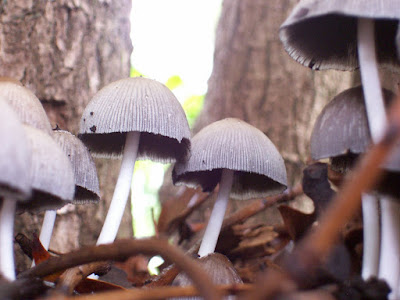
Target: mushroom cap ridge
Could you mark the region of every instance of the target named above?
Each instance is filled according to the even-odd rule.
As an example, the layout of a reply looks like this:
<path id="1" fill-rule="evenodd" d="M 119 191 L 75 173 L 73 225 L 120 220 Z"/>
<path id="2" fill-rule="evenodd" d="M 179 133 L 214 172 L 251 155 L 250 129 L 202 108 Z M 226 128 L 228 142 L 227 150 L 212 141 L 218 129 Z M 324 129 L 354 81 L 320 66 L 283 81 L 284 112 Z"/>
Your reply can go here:
<path id="1" fill-rule="evenodd" d="M 398 28 L 398 23 L 400 19 L 400 5 L 395 1 L 336 0 L 302 0 L 296 6 L 290 15 L 281 26 L 279 35 L 286 51 L 294 60 L 313 69 L 321 69 L 353 70 L 358 68 L 357 41 L 357 17 L 374 19 L 376 24 L 375 37 L 377 47 L 378 61 L 382 64 L 388 66 L 399 65 L 399 50 L 396 45 L 400 43 L 400 32 Z"/>
<path id="2" fill-rule="evenodd" d="M 232 118 L 228 118 L 213 123 L 200 130 L 192 139 L 191 157 L 185 162 L 178 162 L 175 166 L 173 172 L 173 180 L 175 184 L 185 184 L 191 186 L 201 185 L 204 191 L 212 191 L 220 181 L 222 168 L 230 169 L 235 171 L 231 193 L 231 197 L 237 199 L 247 199 L 267 196 L 285 190 L 287 183 L 286 170 L 283 159 L 274 145 L 264 133 L 242 120 Z"/>
<path id="3" fill-rule="evenodd" d="M 118 80 L 104 87 L 94 96 L 85 109 L 81 119 L 79 137 L 91 151 L 93 155 L 109 157 L 121 157 L 127 132 L 136 131 L 141 132 L 138 159 L 148 158 L 156 161 L 167 162 L 184 159 L 188 154 L 190 147 L 190 129 L 183 108 L 172 92 L 164 85 L 154 80 L 140 77 L 135 77 Z"/>

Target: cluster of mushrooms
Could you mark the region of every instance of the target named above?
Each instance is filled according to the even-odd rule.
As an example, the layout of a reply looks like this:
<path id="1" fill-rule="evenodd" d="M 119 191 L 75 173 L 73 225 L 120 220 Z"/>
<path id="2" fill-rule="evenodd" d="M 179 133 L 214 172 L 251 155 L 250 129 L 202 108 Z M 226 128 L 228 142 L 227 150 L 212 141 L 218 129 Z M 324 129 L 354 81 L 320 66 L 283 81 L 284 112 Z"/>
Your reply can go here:
<path id="1" fill-rule="evenodd" d="M 175 163 L 172 175 L 174 184 L 182 184 L 192 187 L 200 186 L 206 192 L 211 192 L 219 185 L 218 194 L 198 252 L 201 262 L 216 284 L 238 283 L 242 281 L 227 258 L 214 252 L 229 199 L 246 199 L 264 197 L 284 191 L 287 185 L 286 171 L 283 159 L 274 145 L 263 132 L 239 119 L 227 118 L 208 125 L 192 137 L 184 111 L 173 93 L 164 85 L 152 79 L 137 77 L 118 80 L 104 87 L 96 93 L 83 112 L 78 137 L 66 131 L 52 129 L 39 99 L 17 81 L 7 78 L 0 79 L 0 134 L 7 142 L 0 150 L 0 195 L 1 199 L 0 222 L 0 275 L 9 280 L 15 280 L 13 249 L 13 226 L 15 211 L 46 210 L 40 241 L 48 248 L 57 209 L 68 203 L 98 202 L 100 193 L 96 170 L 92 157 L 123 158 L 112 201 L 97 243 L 108 244 L 115 240 L 129 194 L 135 161 L 141 159 Z M 347 173 L 359 156 L 367 150 L 371 142 L 379 141 L 385 128 L 386 116 L 385 107 L 389 105 L 394 93 L 381 88 L 378 73 L 378 64 L 395 66 L 399 64 L 396 42 L 400 35 L 397 28 L 400 15 L 400 5 L 390 1 L 336 1 L 304 0 L 299 2 L 280 30 L 280 37 L 287 52 L 298 62 L 313 69 L 361 70 L 362 85 L 340 93 L 324 108 L 317 120 L 311 138 L 311 155 L 314 160 L 329 159 L 331 172 Z M 391 298 L 400 298 L 400 206 L 394 199 L 400 197 L 396 184 L 400 178 L 400 155 L 395 152 L 383 167 L 386 171 L 384 179 L 376 188 L 363 196 L 364 239 L 363 278 L 378 277 L 386 280 L 392 289 Z M 175 279 L 174 284 L 184 285 L 190 283 L 183 273 Z"/>
<path id="2" fill-rule="evenodd" d="M 315 70 L 335 69 L 345 71 L 360 69 L 362 85 L 344 91 L 331 100 L 318 117 L 311 138 L 311 157 L 316 160 L 329 158 L 331 171 L 344 174 L 349 171 L 360 154 L 365 153 L 371 143 L 377 143 L 381 138 L 387 122 L 386 110 L 394 96 L 392 92 L 381 88 L 379 73 L 379 66 L 395 69 L 399 67 L 400 35 L 398 23 L 400 19 L 400 5 L 395 1 L 337 1 L 303 0 L 297 5 L 281 27 L 279 34 L 286 50 L 291 57 L 303 65 Z M 395 151 L 383 167 L 385 171 L 384 178 L 376 188 L 362 195 L 363 231 L 363 253 L 362 276 L 365 280 L 376 276 L 387 281 L 391 289 L 390 299 L 400 298 L 400 210 L 398 181 L 400 180 L 400 151 Z"/>

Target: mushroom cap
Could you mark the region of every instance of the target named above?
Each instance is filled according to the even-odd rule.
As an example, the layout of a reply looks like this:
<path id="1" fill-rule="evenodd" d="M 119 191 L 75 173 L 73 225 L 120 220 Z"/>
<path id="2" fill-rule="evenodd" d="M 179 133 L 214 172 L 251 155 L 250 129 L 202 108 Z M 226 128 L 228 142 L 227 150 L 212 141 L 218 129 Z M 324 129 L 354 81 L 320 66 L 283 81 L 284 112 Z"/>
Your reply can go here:
<path id="1" fill-rule="evenodd" d="M 49 135 L 42 131 L 32 127 L 24 125 L 24 129 L 32 150 L 32 156 L 31 173 L 33 193 L 29 201 L 19 205 L 19 209 L 38 210 L 57 209 L 72 201 L 75 190 L 75 183 L 73 170 L 70 162 L 67 156 L 56 142 Z"/>
<path id="2" fill-rule="evenodd" d="M 185 162 L 177 162 L 173 170 L 173 184 L 184 184 L 192 186 L 200 185 L 205 192 L 212 191 L 219 182 L 221 177 L 222 169 L 226 168 L 235 171 L 231 193 L 231 197 L 237 199 L 247 199 L 261 197 L 280 192 L 286 188 L 287 182 L 286 170 L 283 159 L 274 145 L 265 134 L 258 129 L 239 119 L 228 118 L 213 123 L 205 127 L 192 138 L 191 157 Z"/>
<path id="3" fill-rule="evenodd" d="M 58 144 L 64 151 L 67 155 L 71 163 L 74 172 L 75 182 L 75 193 L 73 202 L 77 204 L 89 202 L 99 202 L 100 194 L 99 184 L 96 167 L 92 157 L 90 153 L 82 141 L 68 131 L 60 130 L 54 130 L 53 137 Z"/>
<path id="4" fill-rule="evenodd" d="M 21 122 L 28 125 L 39 129 L 44 131 L 49 134 L 52 134 L 52 129 L 49 120 L 43 107 L 40 101 L 30 90 L 23 86 L 14 79 L 8 78 L 3 77 L 0 81 L 0 96 L 4 98 L 18 116 Z"/>
<path id="5" fill-rule="evenodd" d="M 120 157 L 122 153 L 127 132 L 137 131 L 141 133 L 138 154 L 138 159 L 150 159 L 162 162 L 170 162 L 183 159 L 187 156 L 190 148 L 190 129 L 183 108 L 172 92 L 164 85 L 154 80 L 140 77 L 136 77 L 118 80 L 104 87 L 94 96 L 85 109 L 81 119 L 79 137 L 95 156 Z"/>
<path id="6" fill-rule="evenodd" d="M 31 150 L 22 125 L 14 111 L 12 109 L 0 95 L 0 138 L 2 141 L 0 149 L 0 197 L 3 196 L 11 198 L 9 199 L 25 200 L 31 195 L 31 178 L 29 170 L 31 163 Z"/>
<path id="7" fill-rule="evenodd" d="M 314 160 L 336 157 L 349 153 L 358 154 L 365 152 L 371 141 L 362 87 L 358 86 L 353 88 L 348 89 L 335 96 L 324 108 L 319 115 L 315 123 L 311 136 L 311 155 Z M 390 90 L 383 89 L 383 95 L 386 103 L 390 102 L 394 95 Z"/>
<path id="8" fill-rule="evenodd" d="M 200 258 L 199 257 L 198 261 L 202 268 L 207 272 L 214 284 L 218 285 L 237 284 L 244 283 L 232 264 L 227 257 L 219 253 L 212 253 L 208 255 Z M 184 286 L 193 285 L 193 284 L 189 277 L 185 273 L 181 272 L 176 277 L 172 283 L 173 286 Z M 181 299 L 201 299 L 201 297 L 187 297 L 185 298 L 178 298 Z M 227 297 L 227 299 L 235 299 L 232 297 Z"/>
<path id="9" fill-rule="evenodd" d="M 358 68 L 357 39 L 357 18 L 369 18 L 375 20 L 375 37 L 377 48 L 378 60 L 382 65 L 399 65 L 397 44 L 398 46 L 400 41 L 400 32 L 398 28 L 398 22 L 400 18 L 400 6 L 397 1 L 338 0 L 302 0 L 296 6 L 290 15 L 280 27 L 279 35 L 286 51 L 295 60 L 303 65 L 313 69 L 321 69 L 353 70 Z"/>

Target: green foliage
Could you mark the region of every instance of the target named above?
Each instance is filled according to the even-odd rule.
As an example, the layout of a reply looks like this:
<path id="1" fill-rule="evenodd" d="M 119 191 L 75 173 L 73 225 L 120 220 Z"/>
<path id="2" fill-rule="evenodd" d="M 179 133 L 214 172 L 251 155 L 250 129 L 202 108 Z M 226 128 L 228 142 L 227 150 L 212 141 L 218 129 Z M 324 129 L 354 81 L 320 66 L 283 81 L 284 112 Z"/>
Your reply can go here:
<path id="1" fill-rule="evenodd" d="M 188 120 L 189 126 L 192 128 L 203 107 L 204 101 L 204 95 L 196 95 L 189 97 L 183 104 L 183 108 L 186 114 L 186 116 Z"/>
<path id="2" fill-rule="evenodd" d="M 131 65 L 130 73 L 130 77 L 145 77 L 144 74 L 143 74 L 132 66 Z"/>
<path id="3" fill-rule="evenodd" d="M 182 79 L 178 75 L 174 75 L 170 77 L 169 77 L 166 83 L 165 84 L 168 88 L 172 90 L 182 85 L 183 83 Z"/>

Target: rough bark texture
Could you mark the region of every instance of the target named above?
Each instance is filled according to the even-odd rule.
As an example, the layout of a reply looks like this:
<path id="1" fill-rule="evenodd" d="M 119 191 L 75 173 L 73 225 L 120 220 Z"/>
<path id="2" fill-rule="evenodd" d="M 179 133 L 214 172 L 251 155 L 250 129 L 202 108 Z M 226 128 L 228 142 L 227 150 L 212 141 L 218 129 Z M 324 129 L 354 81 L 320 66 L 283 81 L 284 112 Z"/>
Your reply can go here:
<path id="1" fill-rule="evenodd" d="M 32 0 L 15 0 L 0 2 L 0 73 L 17 79 L 34 92 L 43 104 L 53 127 L 57 125 L 76 134 L 79 126 L 80 115 L 93 94 L 109 82 L 129 76 L 130 64 L 130 56 L 132 49 L 129 17 L 131 5 L 131 0 L 114 1 L 106 0 L 96 1 L 88 0 L 36 1 Z M 57 218 L 54 236 L 50 248 L 63 252 L 84 244 L 94 244 L 100 231 L 116 180 L 119 165 L 118 161 L 97 160 L 102 200 L 99 205 L 85 205 L 78 208 L 70 208 Z M 42 216 L 31 216 L 26 213 L 18 217 L 15 231 L 29 234 L 39 229 Z M 124 222 L 120 233 L 124 236 L 131 236 L 131 225 L 129 220 Z"/>

